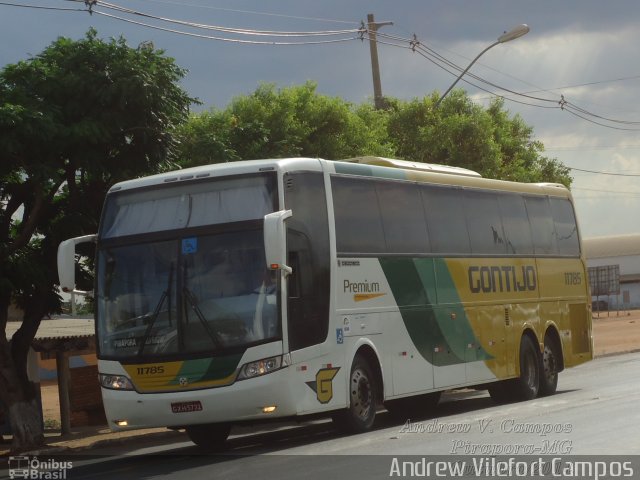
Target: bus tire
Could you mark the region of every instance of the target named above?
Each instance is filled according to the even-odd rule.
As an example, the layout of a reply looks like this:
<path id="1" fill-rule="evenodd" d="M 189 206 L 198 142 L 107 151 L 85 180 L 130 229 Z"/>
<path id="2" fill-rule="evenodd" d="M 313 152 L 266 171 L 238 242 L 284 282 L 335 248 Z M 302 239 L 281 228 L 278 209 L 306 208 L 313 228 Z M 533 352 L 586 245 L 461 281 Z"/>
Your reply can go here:
<path id="1" fill-rule="evenodd" d="M 539 353 L 533 340 L 527 335 L 523 335 L 520 346 L 520 377 L 515 379 L 513 392 L 515 400 L 530 400 L 538 397 L 541 373 L 541 362 Z"/>
<path id="2" fill-rule="evenodd" d="M 488 388 L 489 393 L 491 398 L 495 403 L 502 404 L 508 403 L 514 400 L 513 395 L 513 389 L 512 380 L 504 380 L 490 385 Z"/>
<path id="3" fill-rule="evenodd" d="M 227 438 L 230 432 L 231 424 L 217 423 L 215 424 L 206 424 L 192 425 L 185 427 L 186 432 L 190 440 L 200 448 L 209 452 L 213 452 L 222 450 L 225 448 Z"/>
<path id="4" fill-rule="evenodd" d="M 340 412 L 333 417 L 334 422 L 339 429 L 349 433 L 360 433 L 370 430 L 373 425 L 376 415 L 377 401 L 376 394 L 377 390 L 376 379 L 368 362 L 362 355 L 357 355 L 353 362 L 349 379 L 349 405 L 347 409 Z"/>
<path id="5" fill-rule="evenodd" d="M 550 334 L 545 335 L 544 348 L 541 360 L 539 394 L 539 396 L 546 396 L 554 394 L 557 390 L 558 376 L 561 355 L 561 351 L 555 339 Z"/>

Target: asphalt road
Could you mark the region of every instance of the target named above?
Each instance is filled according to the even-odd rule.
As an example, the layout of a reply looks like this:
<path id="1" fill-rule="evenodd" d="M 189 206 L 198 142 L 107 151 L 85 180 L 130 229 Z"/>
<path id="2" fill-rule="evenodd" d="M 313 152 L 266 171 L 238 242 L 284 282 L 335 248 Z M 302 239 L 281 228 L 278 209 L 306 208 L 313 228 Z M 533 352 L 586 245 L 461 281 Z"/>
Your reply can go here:
<path id="1" fill-rule="evenodd" d="M 180 442 L 139 444 L 107 448 L 91 451 L 95 456 L 77 456 L 66 459 L 74 463 L 65 477 L 94 479 L 159 478 L 191 479 L 199 478 L 279 478 L 388 478 L 394 467 L 393 458 L 412 455 L 414 459 L 471 460 L 470 455 L 488 459 L 495 456 L 578 456 L 583 459 L 593 459 L 600 455 L 640 455 L 640 353 L 602 358 L 561 373 L 557 395 L 509 405 L 495 405 L 484 391 L 453 392 L 445 395 L 437 409 L 430 415 L 405 421 L 395 419 L 385 412 L 379 415 L 374 431 L 346 437 L 336 433 L 329 422 L 317 422 L 301 426 L 282 427 L 276 431 L 251 432 L 234 429 L 226 455 L 204 455 L 186 439 Z M 633 475 L 640 479 L 640 464 Z"/>

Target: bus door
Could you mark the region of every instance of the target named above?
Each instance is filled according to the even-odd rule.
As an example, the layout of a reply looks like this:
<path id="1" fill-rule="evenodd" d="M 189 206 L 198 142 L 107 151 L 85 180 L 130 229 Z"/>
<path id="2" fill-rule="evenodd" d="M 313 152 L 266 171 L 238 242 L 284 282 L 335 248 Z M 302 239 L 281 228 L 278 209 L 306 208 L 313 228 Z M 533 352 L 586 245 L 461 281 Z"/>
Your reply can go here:
<path id="1" fill-rule="evenodd" d="M 292 210 L 292 217 L 287 220 L 287 261 L 293 272 L 288 276 L 286 307 L 288 342 L 294 374 L 292 388 L 298 401 L 299 413 L 319 411 L 346 400 L 346 385 L 334 379 L 344 362 L 344 355 L 329 341 L 330 283 L 330 257 L 328 219 L 323 174 L 319 172 L 295 172 L 286 174 L 284 178 L 285 192 L 285 208 Z"/>

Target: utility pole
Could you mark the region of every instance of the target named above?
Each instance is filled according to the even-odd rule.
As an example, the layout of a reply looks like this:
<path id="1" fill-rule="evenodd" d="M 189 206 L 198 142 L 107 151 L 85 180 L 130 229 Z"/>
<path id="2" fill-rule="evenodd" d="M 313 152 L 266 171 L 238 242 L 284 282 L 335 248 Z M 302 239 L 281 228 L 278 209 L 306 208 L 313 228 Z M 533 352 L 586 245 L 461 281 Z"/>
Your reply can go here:
<path id="1" fill-rule="evenodd" d="M 368 25 L 368 29 L 372 70 L 374 93 L 374 104 L 376 109 L 380 109 L 384 108 L 384 100 L 382 94 L 379 62 L 378 57 L 376 36 L 378 27 L 389 25 L 393 25 L 393 22 L 382 22 L 376 23 L 373 14 L 368 14 L 367 17 Z"/>

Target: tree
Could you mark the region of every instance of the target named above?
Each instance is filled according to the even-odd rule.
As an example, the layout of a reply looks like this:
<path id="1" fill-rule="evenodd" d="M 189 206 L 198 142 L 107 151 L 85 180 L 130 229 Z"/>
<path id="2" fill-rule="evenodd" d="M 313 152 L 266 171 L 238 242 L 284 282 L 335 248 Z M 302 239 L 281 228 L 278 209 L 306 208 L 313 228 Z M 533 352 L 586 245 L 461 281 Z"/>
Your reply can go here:
<path id="1" fill-rule="evenodd" d="M 543 144 L 534 139 L 532 127 L 528 126 L 519 115 L 511 116 L 500 99 L 494 100 L 487 109 L 475 103 L 461 90 L 453 90 L 436 109 L 437 94 L 409 101 L 387 98 L 387 110 L 377 110 L 370 104 L 353 105 L 340 99 L 319 95 L 313 82 L 278 90 L 272 85 L 262 85 L 253 94 L 235 98 L 227 108 L 193 115 L 180 130 L 180 165 L 190 166 L 249 159 L 305 156 L 338 159 L 368 155 L 392 157 L 414 161 L 464 167 L 477 171 L 486 177 L 526 182 L 558 182 L 569 186 L 571 182 L 570 171 L 555 159 L 545 158 Z"/>
<path id="2" fill-rule="evenodd" d="M 57 245 L 62 240 L 76 235 L 95 232 L 105 194 L 114 182 L 167 168 L 175 148 L 174 129 L 187 118 L 189 105 L 194 101 L 177 84 L 186 73 L 160 51 L 147 47 L 129 48 L 123 38 L 106 41 L 98 39 L 96 30 L 91 30 L 80 41 L 60 37 L 37 56 L 3 68 L 0 72 L 0 330 L 0 398 L 7 407 L 13 435 L 12 449 L 16 451 L 36 447 L 44 442 L 33 388 L 27 379 L 26 360 L 28 350 L 43 317 L 60 309 L 55 262 Z M 10 302 L 15 302 L 25 310 L 22 324 L 9 343 L 6 334 L 7 312 Z"/>
<path id="3" fill-rule="evenodd" d="M 464 167 L 477 171 L 485 177 L 525 182 L 557 182 L 569 186 L 571 182 L 570 170 L 556 160 L 543 156 L 543 144 L 533 138 L 533 128 L 527 125 L 519 115 L 511 116 L 504 108 L 504 101 L 500 99 L 493 100 L 487 110 L 475 103 L 461 90 L 454 90 L 442 102 L 438 108 L 433 107 L 439 97 L 437 92 L 428 97 L 405 102 L 394 100 L 390 102 L 388 125 L 388 134 L 398 157 L 415 161 Z"/>
<path id="4" fill-rule="evenodd" d="M 342 99 L 317 94 L 315 83 L 308 82 L 303 85 L 278 90 L 271 84 L 262 85 L 251 95 L 236 97 L 225 110 L 213 110 L 192 116 L 180 130 L 180 162 L 183 167 L 240 160 L 305 156 L 335 159 L 361 155 L 388 155 L 392 153 L 391 149 L 380 143 L 377 134 L 382 129 L 374 130 L 367 120 L 382 126 L 383 117 L 370 107 L 357 108 Z"/>

